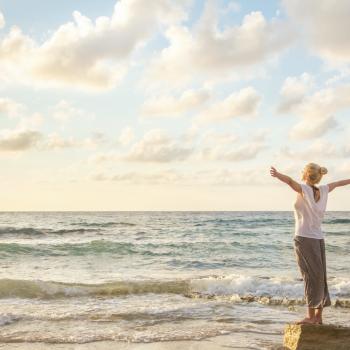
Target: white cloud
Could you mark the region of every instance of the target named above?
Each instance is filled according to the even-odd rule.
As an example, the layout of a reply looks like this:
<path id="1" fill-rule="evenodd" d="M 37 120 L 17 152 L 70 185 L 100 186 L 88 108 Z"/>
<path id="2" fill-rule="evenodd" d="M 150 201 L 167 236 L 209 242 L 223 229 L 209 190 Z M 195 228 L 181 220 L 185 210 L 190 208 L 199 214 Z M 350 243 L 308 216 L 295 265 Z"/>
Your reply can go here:
<path id="1" fill-rule="evenodd" d="M 121 145 L 126 146 L 130 144 L 134 139 L 135 138 L 135 134 L 132 128 L 130 127 L 124 127 L 120 133 L 118 140 Z"/>
<path id="2" fill-rule="evenodd" d="M 284 82 L 280 92 L 281 98 L 278 108 L 278 112 L 283 113 L 287 113 L 302 102 L 306 94 L 313 85 L 313 79 L 311 75 L 307 73 L 303 73 L 298 77 L 287 77 Z"/>
<path id="3" fill-rule="evenodd" d="M 275 56 L 291 44 L 293 38 L 287 23 L 274 19 L 269 22 L 265 19 L 261 12 L 253 12 L 245 16 L 240 26 L 227 26 L 221 30 L 218 26 L 218 9 L 214 1 L 207 1 L 204 12 L 198 21 L 192 28 L 181 25 L 171 27 L 164 33 L 170 44 L 162 50 L 160 56 L 155 57 L 146 75 L 146 81 L 150 83 L 160 80 L 170 80 L 174 82 L 186 82 L 199 76 L 204 75 L 217 78 L 218 76 L 225 77 L 236 74 L 238 70 L 247 69 L 256 64 L 260 64 L 270 58 Z"/>
<path id="4" fill-rule="evenodd" d="M 112 151 L 108 152 L 101 152 L 91 155 L 88 159 L 88 163 L 93 164 L 98 164 L 107 162 L 116 161 L 120 160 L 120 155 Z"/>
<path id="5" fill-rule="evenodd" d="M 199 154 L 199 158 L 205 160 L 214 160 L 234 162 L 247 160 L 254 159 L 260 152 L 266 148 L 265 143 L 261 142 L 250 142 L 248 143 L 239 143 L 233 146 L 228 149 L 220 145 L 212 147 L 207 147 L 200 150 Z"/>
<path id="6" fill-rule="evenodd" d="M 91 137 L 87 137 L 83 139 L 79 142 L 80 147 L 88 149 L 95 149 L 97 148 L 106 141 L 104 135 L 103 135 L 99 133 L 94 133 Z"/>
<path id="7" fill-rule="evenodd" d="M 326 116 L 337 113 L 339 111 L 346 109 L 350 107 L 350 85 L 343 84 L 332 88 L 323 89 L 314 93 L 314 94 L 305 98 L 304 102 L 297 107 L 297 111 L 301 113 L 303 116 L 310 117 L 315 117 Z"/>
<path id="8" fill-rule="evenodd" d="M 217 185 L 225 186 L 260 185 L 270 184 L 272 182 L 270 177 L 268 175 L 268 167 L 256 167 L 252 169 L 246 169 L 234 170 L 225 168 L 211 171 L 201 174 L 201 177 L 205 179 L 204 181 L 210 184 Z M 205 174 L 207 179 L 204 178 Z M 267 176 L 263 176 L 264 173 Z"/>
<path id="9" fill-rule="evenodd" d="M 264 128 L 262 129 L 256 130 L 253 136 L 252 135 L 252 140 L 255 142 L 265 142 L 267 137 L 268 137 L 272 130 Z"/>
<path id="10" fill-rule="evenodd" d="M 350 42 L 347 34 L 350 32 L 350 4 L 348 0 L 339 0 L 335 1 L 323 0 L 282 0 L 291 18 L 295 21 L 296 26 L 302 31 L 302 34 L 310 44 L 312 50 L 327 60 L 336 63 L 343 62 L 348 64 L 350 57 Z"/>
<path id="11" fill-rule="evenodd" d="M 38 151 L 44 151 L 68 149 L 74 148 L 95 149 L 100 145 L 105 142 L 104 134 L 95 131 L 91 136 L 80 139 L 71 136 L 69 137 L 64 137 L 55 132 L 46 135 L 36 128 L 42 123 L 42 116 L 36 112 L 32 116 L 21 119 L 15 129 L 6 129 L 0 130 L 0 152 L 23 151 L 35 148 Z"/>
<path id="12" fill-rule="evenodd" d="M 200 107 L 211 98 L 211 92 L 206 89 L 195 90 L 191 89 L 185 91 L 179 96 L 173 96 L 165 95 L 157 96 L 150 98 L 143 103 L 141 114 L 147 117 L 171 117 L 175 116 L 182 115 L 196 108 Z"/>
<path id="13" fill-rule="evenodd" d="M 5 20 L 4 16 L 2 12 L 0 12 L 0 29 L 4 28 L 5 26 Z"/>
<path id="14" fill-rule="evenodd" d="M 187 175 L 179 173 L 177 170 L 171 169 L 166 169 L 150 172 L 140 172 L 132 171 L 108 174 L 102 172 L 94 174 L 91 178 L 96 181 L 112 181 L 133 184 L 177 184 L 186 181 Z"/>
<path id="15" fill-rule="evenodd" d="M 272 183 L 268 173 L 268 169 L 255 167 L 254 169 L 244 169 L 234 170 L 225 168 L 212 170 L 214 169 L 191 171 L 181 171 L 174 169 L 167 169 L 150 172 L 138 172 L 134 171 L 114 173 L 109 174 L 102 172 L 94 174 L 91 178 L 96 181 L 113 181 L 131 184 L 152 184 L 157 185 L 161 184 L 174 185 L 178 184 L 185 185 L 213 185 L 226 186 L 264 184 Z M 261 176 L 265 172 L 267 176 Z"/>
<path id="16" fill-rule="evenodd" d="M 288 146 L 282 147 L 281 152 L 282 156 L 287 157 L 293 159 L 302 159 L 306 160 L 315 159 L 315 162 L 318 159 L 328 160 L 330 158 L 336 158 L 344 156 L 344 152 L 343 149 L 337 149 L 335 145 L 325 140 L 317 140 L 311 144 L 307 147 L 300 151 L 292 151 Z"/>
<path id="17" fill-rule="evenodd" d="M 330 78 L 326 80 L 325 84 L 326 86 L 330 86 L 334 84 L 336 84 L 349 78 L 350 74 L 350 67 L 344 67 L 338 69 L 336 74 Z"/>
<path id="18" fill-rule="evenodd" d="M 25 109 L 24 105 L 20 104 L 9 98 L 0 98 L 0 115 L 3 114 L 9 117 L 15 117 L 23 113 L 24 109 Z"/>
<path id="19" fill-rule="evenodd" d="M 189 147 L 185 147 L 175 140 L 171 139 L 162 129 L 154 129 L 147 132 L 141 140 L 134 144 L 126 155 L 121 156 L 121 159 L 128 161 L 145 162 L 157 162 L 164 163 L 162 162 L 180 161 L 185 160 L 192 153 L 192 149 Z"/>
<path id="20" fill-rule="evenodd" d="M 62 100 L 54 106 L 52 110 L 52 112 L 53 118 L 57 120 L 62 122 L 66 122 L 71 119 L 77 117 L 82 116 L 85 114 L 82 110 L 75 107 L 70 103 L 64 100 Z"/>
<path id="21" fill-rule="evenodd" d="M 39 126 L 41 126 L 44 120 L 44 118 L 42 114 L 36 112 L 31 114 L 28 110 L 28 107 L 9 98 L 0 98 L 0 116 L 4 115 L 10 118 L 16 118 L 17 123 L 16 130 L 37 130 Z"/>
<path id="22" fill-rule="evenodd" d="M 72 138 L 66 139 L 62 138 L 61 136 L 56 133 L 51 133 L 53 134 L 49 134 L 45 143 L 42 148 L 46 150 L 54 150 L 77 147 L 79 144 L 76 140 L 71 137 Z"/>
<path id="23" fill-rule="evenodd" d="M 59 150 L 75 148 L 96 149 L 100 144 L 104 142 L 104 135 L 100 133 L 93 133 L 92 137 L 88 137 L 81 139 L 77 139 L 71 136 L 67 138 L 65 138 L 60 135 L 56 133 L 50 133 L 42 142 L 39 147 L 40 150 Z"/>
<path id="24" fill-rule="evenodd" d="M 241 141 L 238 136 L 230 132 L 222 133 L 208 131 L 202 138 L 200 144 L 201 148 L 194 157 L 200 160 L 207 160 L 236 162 L 248 160 L 256 158 L 259 153 L 267 147 L 265 142 L 268 131 L 260 129 L 251 137 L 248 143 L 247 140 Z"/>
<path id="25" fill-rule="evenodd" d="M 89 163 L 101 163 L 121 161 L 138 162 L 143 162 L 166 163 L 178 161 L 220 161 L 237 162 L 256 158 L 257 155 L 266 148 L 266 142 L 267 130 L 259 130 L 255 132 L 248 142 L 245 140 L 241 142 L 237 135 L 229 132 L 225 132 L 207 131 L 198 141 L 193 137 L 187 137 L 186 133 L 177 138 L 172 138 L 163 129 L 153 129 L 145 133 L 144 137 L 133 144 L 127 152 L 123 153 L 117 153 L 113 151 L 94 154 L 89 159 Z"/>
<path id="26" fill-rule="evenodd" d="M 236 13 L 240 11 L 241 8 L 239 3 L 235 1 L 230 1 L 232 2 L 229 2 L 227 6 L 223 11 L 223 13 L 234 12 Z"/>
<path id="27" fill-rule="evenodd" d="M 193 123 L 192 123 L 189 128 L 186 129 L 180 137 L 180 141 L 183 143 L 190 143 L 194 142 L 194 141 L 201 131 L 199 126 L 197 124 Z"/>
<path id="28" fill-rule="evenodd" d="M 8 80 L 14 79 L 19 80 L 25 75 L 31 64 L 32 58 L 35 51 L 36 43 L 29 37 L 23 34 L 20 28 L 16 26 L 12 26 L 8 34 L 1 39 L 0 44 L 0 66 L 2 73 L 1 79 Z"/>
<path id="29" fill-rule="evenodd" d="M 293 103 L 285 104 L 284 107 L 285 111 L 291 112 L 302 117 L 301 121 L 292 128 L 290 132 L 290 137 L 294 139 L 308 139 L 322 136 L 327 132 L 337 126 L 337 122 L 334 116 L 337 112 L 350 108 L 350 85 L 343 84 L 333 87 L 319 90 L 310 95 L 300 94 L 299 100 L 295 99 Z"/>
<path id="30" fill-rule="evenodd" d="M 28 36 L 23 34 L 19 28 L 13 27 L 8 35 L 0 41 L 0 60 L 1 68 L 7 72 L 8 80 L 15 77 L 21 81 L 25 80 L 30 83 L 42 83 L 42 85 L 63 85 L 95 89 L 104 89 L 113 87 L 123 78 L 127 71 L 132 53 L 154 34 L 160 25 L 177 22 L 185 17 L 182 5 L 187 1 L 174 2 L 170 0 L 151 0 L 146 2 L 142 0 L 121 0 L 116 2 L 113 15 L 109 17 L 98 17 L 94 22 L 77 11 L 73 13 L 74 21 L 61 25 L 48 40 L 41 44 L 38 43 Z"/>
<path id="31" fill-rule="evenodd" d="M 330 130 L 335 128 L 338 124 L 332 115 L 331 117 L 321 118 L 308 118 L 304 119 L 293 127 L 290 131 L 290 138 L 297 140 L 303 140 L 315 138 L 322 136 Z"/>
<path id="32" fill-rule="evenodd" d="M 171 137 L 162 129 L 153 129 L 145 133 L 145 134 L 140 140 L 136 142 L 124 153 L 117 153 L 112 150 L 108 152 L 99 153 L 91 156 L 88 161 L 91 163 L 97 163 L 121 161 L 136 162 L 166 163 L 176 161 L 182 161 L 188 158 L 192 154 L 193 150 L 191 146 L 186 146 L 181 142 Z M 125 146 L 131 142 L 128 134 L 126 138 L 128 142 Z M 125 129 L 127 134 L 131 130 Z M 134 139 L 134 134 L 132 134 L 132 139 Z"/>
<path id="33" fill-rule="evenodd" d="M 254 116 L 261 100 L 261 97 L 254 88 L 248 87 L 236 92 L 235 92 L 230 95 L 223 100 L 215 102 L 204 111 L 198 115 L 196 119 L 200 122 L 213 122 L 227 120 L 235 117 L 246 116 Z"/>
<path id="34" fill-rule="evenodd" d="M 339 164 L 335 170 L 338 177 L 341 177 L 345 179 L 349 178 L 350 168 L 350 161 L 348 160 L 347 160 L 340 164 Z M 338 179 L 339 181 L 339 178 Z"/>
<path id="35" fill-rule="evenodd" d="M 0 135 L 0 151 L 4 152 L 21 151 L 27 150 L 35 147 L 42 138 L 43 137 L 41 133 L 37 131 L 20 129 L 10 130 L 4 129 L 6 130 L 1 130 Z"/>
<path id="36" fill-rule="evenodd" d="M 25 129 L 36 130 L 43 124 L 44 120 L 44 118 L 42 114 L 36 112 L 28 115 L 23 115 L 19 120 L 19 124 L 18 122 L 17 128 L 21 129 Z"/>
<path id="37" fill-rule="evenodd" d="M 238 141 L 239 138 L 238 135 L 234 134 L 230 132 L 219 133 L 215 131 L 211 130 L 206 132 L 205 132 L 201 138 L 201 144 L 204 145 L 219 145 L 217 144 L 224 145 L 229 145 L 234 143 Z"/>

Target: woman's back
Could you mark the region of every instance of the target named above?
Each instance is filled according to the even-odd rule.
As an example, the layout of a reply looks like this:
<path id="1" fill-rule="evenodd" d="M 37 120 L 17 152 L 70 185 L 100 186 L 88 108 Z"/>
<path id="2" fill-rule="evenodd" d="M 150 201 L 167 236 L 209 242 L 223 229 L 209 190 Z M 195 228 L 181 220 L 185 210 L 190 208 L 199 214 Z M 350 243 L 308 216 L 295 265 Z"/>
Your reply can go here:
<path id="1" fill-rule="evenodd" d="M 312 238 L 322 239 L 324 236 L 321 227 L 322 220 L 326 209 L 329 189 L 327 185 L 318 186 L 319 194 L 315 196 L 313 187 L 307 184 L 300 183 L 302 190 L 302 194 L 298 193 L 296 201 L 294 205 L 295 225 L 295 235 L 297 235 Z"/>

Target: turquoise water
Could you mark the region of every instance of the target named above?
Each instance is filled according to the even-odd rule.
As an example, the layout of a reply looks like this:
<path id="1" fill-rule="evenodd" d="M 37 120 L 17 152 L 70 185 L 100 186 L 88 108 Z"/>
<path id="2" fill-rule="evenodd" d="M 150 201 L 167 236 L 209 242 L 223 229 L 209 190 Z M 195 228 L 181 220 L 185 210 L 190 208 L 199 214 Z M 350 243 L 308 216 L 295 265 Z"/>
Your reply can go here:
<path id="1" fill-rule="evenodd" d="M 202 339 L 228 333 L 240 344 L 244 333 L 251 332 L 249 347 L 259 349 L 275 347 L 281 338 L 284 324 L 300 317 L 304 313 L 303 286 L 295 260 L 293 248 L 294 221 L 293 212 L 49 212 L 30 213 L 0 213 L 0 342 L 41 342 L 74 343 L 98 340 L 115 340 L 137 342 L 150 342 L 168 340 Z M 327 270 L 330 292 L 333 305 L 325 311 L 330 322 L 350 325 L 350 212 L 327 212 L 323 227 L 326 237 Z"/>

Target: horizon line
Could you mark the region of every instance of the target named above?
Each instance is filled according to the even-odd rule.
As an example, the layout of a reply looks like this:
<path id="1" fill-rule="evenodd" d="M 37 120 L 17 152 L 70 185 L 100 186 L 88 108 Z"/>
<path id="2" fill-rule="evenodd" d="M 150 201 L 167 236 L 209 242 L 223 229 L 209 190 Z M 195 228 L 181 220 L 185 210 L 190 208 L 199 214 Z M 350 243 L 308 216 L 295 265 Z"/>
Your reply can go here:
<path id="1" fill-rule="evenodd" d="M 62 213 L 66 212 L 75 213 L 85 213 L 83 212 L 90 213 L 94 213 L 98 212 L 102 213 L 111 212 L 109 213 L 122 212 L 293 212 L 293 210 L 0 210 L 0 214 L 3 213 L 39 213 L 43 212 L 52 213 Z M 350 210 L 328 210 L 325 212 L 350 212 Z"/>

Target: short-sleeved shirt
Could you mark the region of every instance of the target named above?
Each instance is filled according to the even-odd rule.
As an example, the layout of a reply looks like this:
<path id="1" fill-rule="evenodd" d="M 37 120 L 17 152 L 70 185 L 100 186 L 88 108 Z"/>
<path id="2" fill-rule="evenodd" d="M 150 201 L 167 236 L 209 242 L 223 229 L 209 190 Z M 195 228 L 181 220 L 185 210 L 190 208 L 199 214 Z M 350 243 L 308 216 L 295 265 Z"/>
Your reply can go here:
<path id="1" fill-rule="evenodd" d="M 298 193 L 294 206 L 295 228 L 295 235 L 319 239 L 323 239 L 324 235 L 321 228 L 321 224 L 323 219 L 327 204 L 328 195 L 329 189 L 328 185 L 322 185 L 318 187 L 320 191 L 320 199 L 316 202 L 314 198 L 313 189 L 310 185 L 304 184 L 300 184 L 302 190 L 302 194 Z"/>

